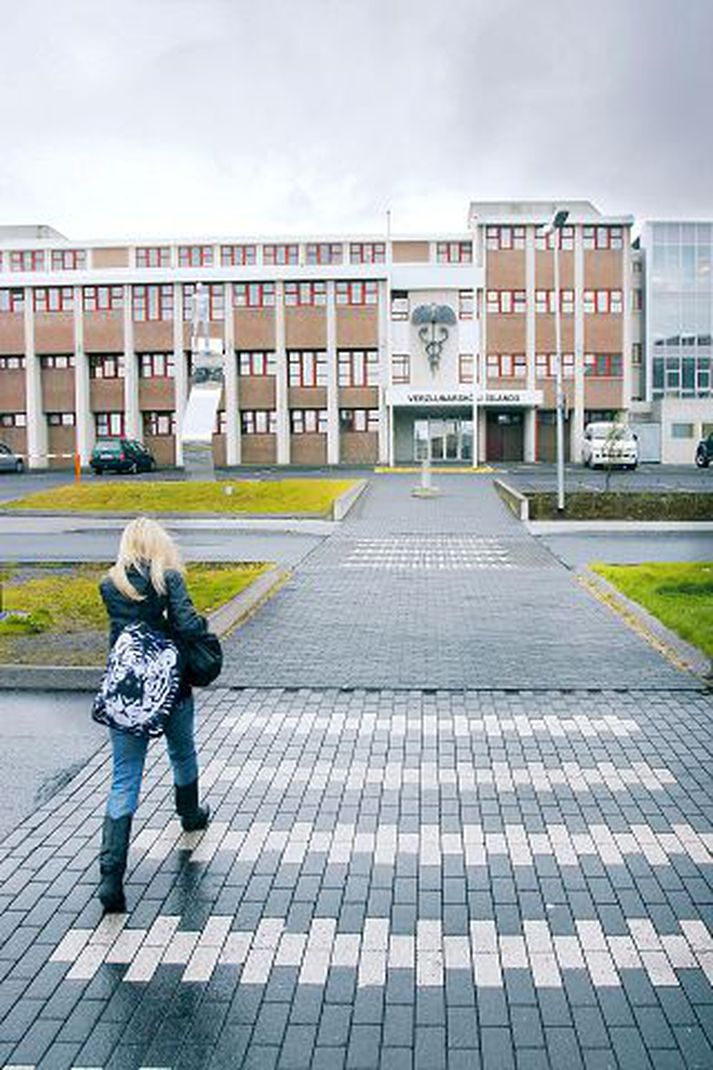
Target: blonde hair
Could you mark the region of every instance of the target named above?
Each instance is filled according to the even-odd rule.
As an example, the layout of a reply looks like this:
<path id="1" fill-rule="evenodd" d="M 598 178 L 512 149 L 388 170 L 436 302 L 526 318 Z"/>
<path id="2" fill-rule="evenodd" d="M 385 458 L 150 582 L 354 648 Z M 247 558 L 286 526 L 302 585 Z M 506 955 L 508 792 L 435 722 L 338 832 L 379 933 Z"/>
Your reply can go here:
<path id="1" fill-rule="evenodd" d="M 145 574 L 147 570 L 153 588 L 160 594 L 166 594 L 165 572 L 169 570 L 185 571 L 178 547 L 172 538 L 157 521 L 144 517 L 138 517 L 127 524 L 122 534 L 117 559 L 108 574 L 117 589 L 125 596 L 135 601 L 142 601 L 145 597 L 138 592 L 129 579 L 127 573 L 132 567 Z"/>

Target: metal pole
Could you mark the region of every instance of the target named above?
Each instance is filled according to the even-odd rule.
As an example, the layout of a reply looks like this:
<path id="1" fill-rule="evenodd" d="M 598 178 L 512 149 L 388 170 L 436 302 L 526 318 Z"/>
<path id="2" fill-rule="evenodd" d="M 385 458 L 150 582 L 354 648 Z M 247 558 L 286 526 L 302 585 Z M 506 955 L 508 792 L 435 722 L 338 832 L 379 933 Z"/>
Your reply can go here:
<path id="1" fill-rule="evenodd" d="M 563 411 L 563 386 L 561 340 L 561 321 L 559 275 L 559 252 L 560 230 L 556 227 L 553 231 L 554 249 L 554 285 L 555 307 L 555 362 L 556 384 L 556 436 L 557 458 L 557 512 L 562 513 L 565 507 L 564 474 L 564 440 Z"/>

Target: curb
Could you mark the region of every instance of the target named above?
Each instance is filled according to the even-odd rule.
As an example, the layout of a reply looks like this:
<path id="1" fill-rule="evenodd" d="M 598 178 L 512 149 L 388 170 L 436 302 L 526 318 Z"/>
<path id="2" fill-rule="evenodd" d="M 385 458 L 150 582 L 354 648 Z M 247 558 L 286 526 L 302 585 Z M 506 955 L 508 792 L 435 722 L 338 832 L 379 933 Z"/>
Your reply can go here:
<path id="1" fill-rule="evenodd" d="M 431 469 L 432 474 L 441 475 L 454 475 L 491 474 L 496 470 L 489 466 L 485 465 L 467 467 L 459 466 L 450 467 L 445 465 L 440 467 L 432 464 Z M 375 466 L 372 471 L 376 474 L 419 474 L 422 470 L 420 465 L 416 466 L 407 464 L 402 466 Z"/>
<path id="2" fill-rule="evenodd" d="M 97 692 L 104 672 L 103 667 L 85 666 L 44 666 L 0 664 L 0 691 L 23 690 Z M 209 626 L 222 639 L 248 620 L 291 576 L 291 571 L 273 565 L 246 589 L 208 616 Z M 219 679 L 213 686 L 221 686 Z"/>
<path id="3" fill-rule="evenodd" d="M 101 511 L 78 510 L 74 511 L 31 509 L 14 509 L 0 508 L 0 518 L 9 517 L 34 518 L 59 518 L 80 522 L 85 519 L 100 519 L 129 521 L 141 515 L 161 521 L 181 520 L 190 521 L 195 519 L 229 521 L 258 521 L 327 520 L 331 519 L 333 507 L 319 512 L 262 513 L 218 512 L 204 512 L 200 511 L 188 512 L 148 511 L 141 514 L 109 510 Z"/>
<path id="4" fill-rule="evenodd" d="M 713 532 L 713 522 L 707 521 L 650 521 L 628 520 L 528 520 L 527 527 L 532 535 L 588 533 L 630 533 L 637 534 L 649 532 L 689 533 L 694 532 Z"/>
<path id="5" fill-rule="evenodd" d="M 368 486 L 368 480 L 364 479 L 356 480 L 354 485 L 345 491 L 333 502 L 331 518 L 335 521 L 342 521 L 347 515 Z"/>
<path id="6" fill-rule="evenodd" d="M 528 522 L 529 518 L 529 500 L 525 495 L 502 480 L 496 478 L 493 482 L 494 487 L 499 496 L 504 502 L 511 512 L 521 521 Z"/>
<path id="7" fill-rule="evenodd" d="M 681 638 L 641 605 L 622 593 L 606 579 L 595 572 L 587 565 L 576 576 L 577 583 L 600 602 L 618 614 L 627 626 L 646 641 L 676 668 L 694 675 L 710 688 L 713 681 L 713 666 L 710 659 L 701 651 Z"/>

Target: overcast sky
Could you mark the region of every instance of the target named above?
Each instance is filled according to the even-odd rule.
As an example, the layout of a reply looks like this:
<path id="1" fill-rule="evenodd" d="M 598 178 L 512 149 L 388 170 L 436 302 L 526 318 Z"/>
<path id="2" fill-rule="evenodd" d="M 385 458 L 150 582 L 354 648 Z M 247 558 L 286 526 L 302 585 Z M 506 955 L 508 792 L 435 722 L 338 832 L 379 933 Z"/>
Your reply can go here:
<path id="1" fill-rule="evenodd" d="M 588 198 L 608 213 L 634 213 L 638 218 L 686 215 L 713 216 L 713 63 L 713 0 L 374 0 L 7 0 L 2 6 L 0 82 L 0 223 L 46 222 L 74 237 L 381 231 L 390 206 L 393 232 L 462 229 L 470 199 Z"/>

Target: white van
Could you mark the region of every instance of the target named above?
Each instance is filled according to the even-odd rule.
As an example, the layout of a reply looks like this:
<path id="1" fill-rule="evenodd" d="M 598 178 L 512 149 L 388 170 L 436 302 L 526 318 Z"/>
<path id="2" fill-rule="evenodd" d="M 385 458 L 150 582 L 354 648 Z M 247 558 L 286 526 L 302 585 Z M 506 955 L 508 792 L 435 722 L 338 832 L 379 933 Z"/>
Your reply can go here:
<path id="1" fill-rule="evenodd" d="M 614 465 L 636 470 L 639 462 L 638 438 L 627 425 L 610 422 L 594 422 L 586 425 L 581 450 L 582 463 L 590 468 Z"/>

